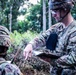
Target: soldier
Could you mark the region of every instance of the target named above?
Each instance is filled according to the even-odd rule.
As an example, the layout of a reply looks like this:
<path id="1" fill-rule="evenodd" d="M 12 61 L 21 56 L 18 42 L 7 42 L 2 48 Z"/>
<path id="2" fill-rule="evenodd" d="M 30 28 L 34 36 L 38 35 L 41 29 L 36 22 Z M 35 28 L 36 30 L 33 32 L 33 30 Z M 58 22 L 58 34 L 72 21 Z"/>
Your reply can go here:
<path id="1" fill-rule="evenodd" d="M 10 41 L 9 32 L 7 28 L 3 26 L 0 26 L 0 75 L 22 75 L 22 74 L 18 67 L 17 66 L 7 62 L 5 59 L 6 54 L 7 56 L 7 51 L 10 45 Z"/>
<path id="2" fill-rule="evenodd" d="M 51 73 L 51 75 L 75 75 L 76 58 L 76 22 L 72 16 L 71 14 L 71 10 L 74 6 L 75 1 L 73 0 L 50 0 L 50 3 L 49 1 L 50 8 L 52 12 L 52 16 L 55 18 L 58 23 L 52 26 L 45 32 L 38 37 L 37 37 L 33 40 L 30 42 L 29 43 L 24 50 L 23 55 L 24 53 L 25 59 L 26 59 L 31 56 L 32 51 L 40 47 L 47 45 L 47 41 L 52 33 L 56 33 L 58 36 L 58 42 L 56 43 L 55 50 L 51 50 L 53 51 L 49 50 L 52 52 L 50 53 L 55 54 L 59 56 L 59 58 L 54 61 L 54 65 L 52 65 L 53 67 Z M 59 70 L 59 74 L 58 72 Z"/>

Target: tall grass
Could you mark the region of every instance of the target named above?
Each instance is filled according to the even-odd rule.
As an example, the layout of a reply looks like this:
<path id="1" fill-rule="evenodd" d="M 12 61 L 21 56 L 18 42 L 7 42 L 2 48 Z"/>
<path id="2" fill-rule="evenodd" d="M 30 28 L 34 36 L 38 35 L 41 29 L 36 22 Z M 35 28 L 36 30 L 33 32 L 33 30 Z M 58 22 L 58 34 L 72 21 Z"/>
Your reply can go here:
<path id="1" fill-rule="evenodd" d="M 11 45 L 8 51 L 8 53 L 9 53 L 18 48 L 18 47 L 25 46 L 26 46 L 27 43 L 33 39 L 39 34 L 35 32 L 28 31 L 22 34 L 17 31 L 14 31 L 14 32 L 10 34 L 11 41 Z"/>
<path id="2" fill-rule="evenodd" d="M 16 31 L 14 31 L 14 32 L 10 34 L 11 42 L 16 44 L 16 45 L 20 44 L 20 42 L 24 39 L 26 39 L 28 42 L 33 39 L 39 34 L 35 32 L 28 31 L 22 34 Z"/>

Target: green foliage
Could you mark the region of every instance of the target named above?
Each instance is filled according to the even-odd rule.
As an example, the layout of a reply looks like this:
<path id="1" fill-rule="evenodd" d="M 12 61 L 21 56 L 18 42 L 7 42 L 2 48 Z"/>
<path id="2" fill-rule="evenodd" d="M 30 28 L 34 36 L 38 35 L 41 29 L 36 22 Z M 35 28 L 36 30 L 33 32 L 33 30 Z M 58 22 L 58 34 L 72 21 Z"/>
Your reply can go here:
<path id="1" fill-rule="evenodd" d="M 26 21 L 27 22 L 23 21 L 18 21 L 13 27 L 13 31 L 16 30 L 18 30 L 18 32 L 22 33 L 27 31 L 28 29 L 28 22 Z"/>
<path id="2" fill-rule="evenodd" d="M 37 36 L 37 33 L 35 32 L 28 31 L 22 34 L 16 31 L 13 31 L 15 32 L 10 34 L 11 40 L 11 42 L 17 45 L 19 45 L 23 39 L 25 39 L 29 42 L 31 40 L 36 36 Z"/>
<path id="3" fill-rule="evenodd" d="M 27 20 L 29 20 L 28 26 L 30 26 L 28 27 L 32 29 L 30 30 L 38 31 L 39 33 L 40 29 L 39 31 L 40 27 L 40 24 L 39 26 L 40 22 L 41 14 L 40 15 L 41 11 L 40 10 L 41 6 L 39 5 L 34 5 L 36 6 L 32 6 L 29 10 L 28 13 L 31 14 L 27 16 Z"/>
<path id="4" fill-rule="evenodd" d="M 9 27 L 9 20 L 10 8 L 12 5 L 12 23 L 13 25 L 11 26 L 14 26 L 16 22 L 17 17 L 19 13 L 19 11 L 18 11 L 20 7 L 24 2 L 26 0 L 0 0 L 0 15 L 1 13 L 0 18 L 0 24 L 6 26 L 8 29 Z M 13 28 L 12 28 L 13 30 L 15 29 Z"/>
<path id="5" fill-rule="evenodd" d="M 18 48 L 22 47 L 22 50 L 27 44 L 27 43 L 33 39 L 35 38 L 33 37 L 35 37 L 39 34 L 35 32 L 28 31 L 22 34 L 17 31 L 14 31 L 14 32 L 10 34 L 11 42 L 11 47 L 9 48 L 8 53 L 13 52 L 13 50 L 18 50 Z"/>
<path id="6" fill-rule="evenodd" d="M 28 30 L 33 31 L 40 32 L 41 30 L 42 19 L 41 21 L 42 15 L 41 17 L 42 13 L 41 15 L 42 11 L 42 7 L 40 3 L 39 3 L 35 5 L 33 5 L 30 7 L 28 9 L 24 16 L 25 16 L 25 17 L 24 21 L 18 21 L 17 25 L 18 23 L 18 28 L 22 29 L 20 30 L 22 31 L 18 30 L 20 32 L 24 32 Z"/>
<path id="7" fill-rule="evenodd" d="M 76 2 L 75 5 L 72 11 L 72 14 L 76 21 Z"/>
<path id="8" fill-rule="evenodd" d="M 39 4 L 37 5 L 35 5 L 30 8 L 28 12 L 30 15 L 27 16 L 27 20 L 29 20 L 28 26 L 30 27 L 28 28 L 32 28 L 29 30 L 33 30 L 39 32 L 40 32 L 40 28 L 41 24 L 40 26 L 41 22 L 41 5 Z"/>

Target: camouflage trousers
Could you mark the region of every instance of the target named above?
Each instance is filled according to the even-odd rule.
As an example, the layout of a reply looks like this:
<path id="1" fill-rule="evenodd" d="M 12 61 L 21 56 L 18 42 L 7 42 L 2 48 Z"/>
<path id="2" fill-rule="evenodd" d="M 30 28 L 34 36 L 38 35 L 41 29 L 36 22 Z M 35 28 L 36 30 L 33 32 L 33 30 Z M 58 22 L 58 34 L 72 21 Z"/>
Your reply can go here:
<path id="1" fill-rule="evenodd" d="M 54 67 L 53 67 L 50 75 L 76 75 L 76 69 L 65 69 Z"/>

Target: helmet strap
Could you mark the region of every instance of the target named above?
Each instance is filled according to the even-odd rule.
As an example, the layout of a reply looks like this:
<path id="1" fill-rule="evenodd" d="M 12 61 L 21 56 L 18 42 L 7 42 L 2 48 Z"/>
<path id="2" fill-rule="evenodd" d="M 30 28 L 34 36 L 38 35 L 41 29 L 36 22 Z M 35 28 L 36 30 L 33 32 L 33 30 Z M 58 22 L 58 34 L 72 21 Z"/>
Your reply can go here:
<path id="1" fill-rule="evenodd" d="M 60 12 L 60 20 L 59 18 L 58 22 L 61 22 L 67 15 L 70 11 L 70 10 L 67 11 L 65 15 L 61 17 L 61 10 L 59 10 Z"/>

